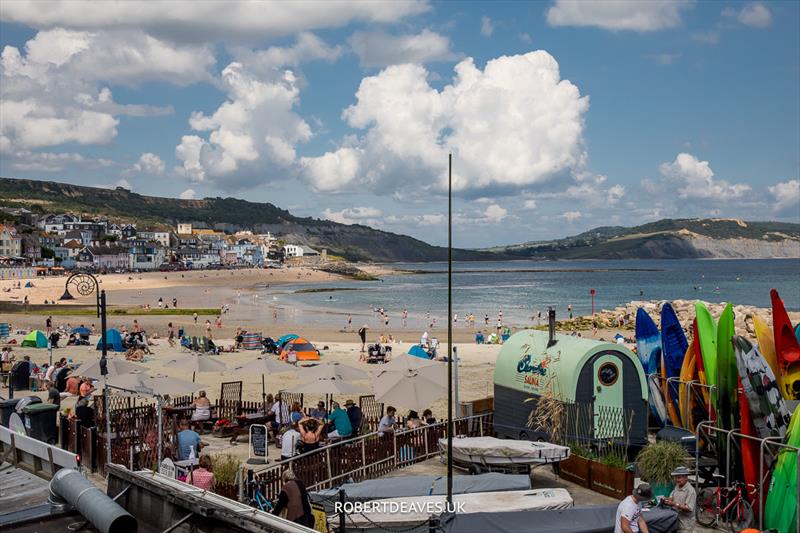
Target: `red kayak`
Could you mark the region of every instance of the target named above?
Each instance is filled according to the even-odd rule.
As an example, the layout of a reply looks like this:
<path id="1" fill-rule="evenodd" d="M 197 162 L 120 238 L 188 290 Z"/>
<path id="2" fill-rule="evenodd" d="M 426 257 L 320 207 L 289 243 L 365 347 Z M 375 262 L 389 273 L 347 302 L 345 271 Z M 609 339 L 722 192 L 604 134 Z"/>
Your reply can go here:
<path id="1" fill-rule="evenodd" d="M 800 347 L 782 300 L 780 298 L 776 289 L 770 290 L 773 312 L 773 324 L 776 356 L 779 369 L 782 376 L 783 394 L 785 398 L 790 399 L 800 400 Z"/>

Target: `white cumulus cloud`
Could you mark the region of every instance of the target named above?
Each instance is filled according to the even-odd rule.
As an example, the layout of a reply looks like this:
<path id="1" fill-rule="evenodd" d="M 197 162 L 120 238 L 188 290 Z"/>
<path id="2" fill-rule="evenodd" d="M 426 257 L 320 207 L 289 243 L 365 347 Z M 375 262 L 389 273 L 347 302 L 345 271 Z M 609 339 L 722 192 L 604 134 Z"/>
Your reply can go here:
<path id="1" fill-rule="evenodd" d="M 677 27 L 682 23 L 681 17 L 682 11 L 692 6 L 691 0 L 557 0 L 546 12 L 547 21 L 550 26 L 591 26 L 613 31 L 630 31 L 645 32 L 662 30 Z"/>
<path id="2" fill-rule="evenodd" d="M 457 56 L 450 49 L 450 42 L 448 37 L 426 29 L 419 34 L 405 35 L 394 35 L 380 31 L 364 32 L 355 32 L 349 41 L 350 45 L 359 58 L 360 65 L 366 67 L 380 67 L 393 64 L 412 63 L 421 64 L 438 61 L 456 60 Z"/>
<path id="3" fill-rule="evenodd" d="M 772 206 L 773 210 L 776 214 L 782 214 L 795 215 L 796 218 L 800 219 L 800 180 L 796 179 L 780 182 L 768 187 L 768 191 L 774 197 L 774 202 Z"/>
<path id="4" fill-rule="evenodd" d="M 740 23 L 747 26 L 764 29 L 771 26 L 773 18 L 770 10 L 763 2 L 751 2 L 744 5 L 741 10 L 737 10 L 730 8 L 723 11 L 723 15 L 730 18 L 734 18 Z"/>
<path id="5" fill-rule="evenodd" d="M 376 208 L 370 207 L 354 207 L 343 209 L 339 211 L 334 211 L 326 208 L 323 212 L 323 218 L 332 221 L 344 224 L 361 224 L 371 226 L 381 225 L 380 218 L 382 215 L 382 211 Z"/>
<path id="6" fill-rule="evenodd" d="M 196 193 L 194 189 L 188 188 L 179 194 L 179 198 L 185 200 L 194 199 Z"/>
<path id="7" fill-rule="evenodd" d="M 129 169 L 125 171 L 125 175 L 129 176 L 135 174 L 144 174 L 156 176 L 163 175 L 165 170 L 165 162 L 157 155 L 149 152 L 141 153 L 139 160 Z"/>
<path id="8" fill-rule="evenodd" d="M 245 40 L 262 40 L 320 28 L 339 27 L 354 21 L 385 23 L 397 21 L 405 17 L 422 13 L 431 9 L 425 0 L 394 0 L 390 2 L 374 2 L 359 0 L 344 0 L 293 2 L 282 0 L 241 1 L 233 2 L 222 0 L 150 0 L 146 2 L 119 1 L 102 3 L 102 8 L 94 0 L 32 0 L 5 2 L 0 13 L 0 20 L 19 23 L 36 28 L 64 27 L 79 29 L 105 29 L 114 28 L 141 29 L 152 35 L 165 36 L 175 41 L 190 41 L 222 39 Z"/>
<path id="9" fill-rule="evenodd" d="M 659 168 L 660 173 L 665 177 L 674 181 L 678 188 L 678 197 L 685 199 L 697 200 L 710 199 L 723 202 L 733 199 L 740 198 L 747 192 L 751 190 L 751 186 L 744 184 L 732 184 L 727 181 L 716 179 L 708 161 L 701 161 L 693 155 L 686 153 L 680 153 L 672 163 L 662 163 Z"/>
<path id="10" fill-rule="evenodd" d="M 299 101 L 299 89 L 295 75 L 289 70 L 274 70 L 271 77 L 256 76 L 243 64 L 234 61 L 223 70 L 221 82 L 228 98 L 212 115 L 194 112 L 188 122 L 195 132 L 209 132 L 206 138 L 195 134 L 183 136 L 176 150 L 176 156 L 181 164 L 177 169 L 178 173 L 198 182 L 211 179 L 224 188 L 237 188 L 278 176 L 285 177 L 287 169 L 294 164 L 296 157 L 294 146 L 299 142 L 307 141 L 311 136 L 311 127 L 293 110 Z"/>
<path id="11" fill-rule="evenodd" d="M 578 220 L 582 218 L 582 213 L 578 211 L 567 211 L 560 215 L 560 217 L 568 222 L 573 222 Z"/>
<path id="12" fill-rule="evenodd" d="M 274 46 L 259 50 L 240 47 L 233 47 L 232 52 L 237 61 L 246 65 L 255 72 L 269 72 L 277 67 L 296 66 L 303 62 L 314 60 L 334 61 L 341 56 L 343 49 L 341 45 L 331 46 L 311 32 L 304 32 L 297 35 L 295 43 L 290 46 Z"/>
<path id="13" fill-rule="evenodd" d="M 490 204 L 485 210 L 483 214 L 488 221 L 496 223 L 501 221 L 508 216 L 508 210 L 496 204 Z"/>
<path id="14" fill-rule="evenodd" d="M 316 189 L 329 191 L 346 189 L 357 185 L 381 193 L 407 191 L 412 184 L 420 190 L 443 190 L 446 185 L 447 153 L 454 153 L 454 190 L 475 194 L 492 188 L 511 189 L 548 181 L 560 173 L 569 172 L 581 166 L 585 159 L 583 140 L 584 116 L 590 103 L 571 82 L 561 79 L 558 64 L 547 52 L 538 51 L 516 56 L 505 56 L 490 60 L 482 71 L 469 58 L 455 66 L 454 81 L 439 91 L 428 83 L 428 71 L 420 65 L 395 65 L 362 80 L 356 95 L 357 102 L 343 112 L 343 119 L 352 127 L 362 131 L 357 139 L 350 139 L 340 148 L 318 157 L 307 157 L 302 160 L 303 174 Z M 348 161 L 343 170 L 336 164 L 343 160 Z"/>

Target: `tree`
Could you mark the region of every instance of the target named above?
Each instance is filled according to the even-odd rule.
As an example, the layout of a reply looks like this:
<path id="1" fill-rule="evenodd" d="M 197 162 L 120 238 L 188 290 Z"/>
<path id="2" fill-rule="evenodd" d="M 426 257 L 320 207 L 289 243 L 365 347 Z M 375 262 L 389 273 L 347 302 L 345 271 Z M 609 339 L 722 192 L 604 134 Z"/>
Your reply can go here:
<path id="1" fill-rule="evenodd" d="M 55 258 L 55 253 L 52 249 L 42 246 L 41 249 L 41 255 L 42 259 L 51 259 Z"/>

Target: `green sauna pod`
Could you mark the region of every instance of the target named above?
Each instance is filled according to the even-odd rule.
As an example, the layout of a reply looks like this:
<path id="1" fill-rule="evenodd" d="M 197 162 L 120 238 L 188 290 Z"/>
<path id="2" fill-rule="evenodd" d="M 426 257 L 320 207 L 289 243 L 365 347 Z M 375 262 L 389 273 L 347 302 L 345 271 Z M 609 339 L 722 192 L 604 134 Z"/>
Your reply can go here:
<path id="1" fill-rule="evenodd" d="M 628 443 L 634 447 L 647 444 L 648 392 L 645 374 L 637 356 L 624 346 L 545 331 L 525 330 L 512 335 L 503 345 L 498 356 L 494 373 L 494 416 L 495 430 L 499 437 L 534 440 L 549 440 L 549 434 L 528 427 L 528 420 L 540 396 L 550 396 L 572 405 L 568 425 L 562 429 L 566 435 L 581 438 L 618 441 L 624 437 L 626 424 L 630 424 Z"/>

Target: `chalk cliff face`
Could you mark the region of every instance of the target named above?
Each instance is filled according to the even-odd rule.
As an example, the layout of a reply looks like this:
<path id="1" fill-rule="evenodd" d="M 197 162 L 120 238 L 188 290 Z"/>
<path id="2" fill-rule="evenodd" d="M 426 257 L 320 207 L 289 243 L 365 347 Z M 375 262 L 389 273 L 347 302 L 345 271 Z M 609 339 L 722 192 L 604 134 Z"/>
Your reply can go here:
<path id="1" fill-rule="evenodd" d="M 521 257 L 557 259 L 671 259 L 694 258 L 800 258 L 800 224 L 776 222 L 750 222 L 728 219 L 666 219 L 631 228 L 619 227 L 602 227 L 571 237 L 550 241 L 530 242 L 491 250 L 515 255 Z"/>

